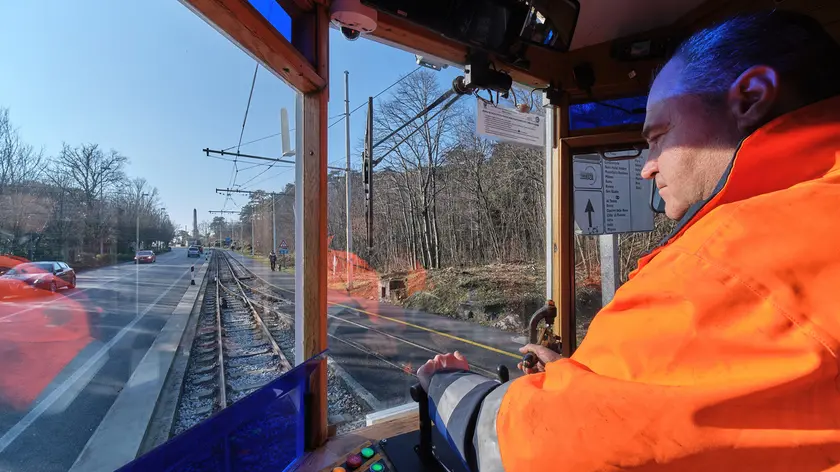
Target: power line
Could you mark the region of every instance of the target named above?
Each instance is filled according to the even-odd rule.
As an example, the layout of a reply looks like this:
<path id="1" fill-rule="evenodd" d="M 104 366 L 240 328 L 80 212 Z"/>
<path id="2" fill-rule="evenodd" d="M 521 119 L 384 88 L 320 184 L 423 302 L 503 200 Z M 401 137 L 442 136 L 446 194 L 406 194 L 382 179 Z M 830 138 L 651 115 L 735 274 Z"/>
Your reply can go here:
<path id="1" fill-rule="evenodd" d="M 246 107 L 240 132 L 239 140 L 237 146 L 237 153 L 238 155 L 243 137 L 252 98 L 256 79 L 259 68 L 259 63 L 255 63 L 255 69 L 252 80 L 252 83 L 250 87 L 249 96 Z M 239 171 L 236 158 L 234 160 L 234 173 L 230 185 L 231 186 L 235 185 L 236 180 Z"/>
<path id="2" fill-rule="evenodd" d="M 413 74 L 420 70 L 423 66 L 419 66 L 411 72 L 402 77 L 372 97 L 373 99 L 377 98 L 401 82 Z M 369 103 L 366 101 L 351 111 L 350 115 L 361 109 Z M 345 118 L 342 114 L 340 119 L 328 127 L 329 128 L 340 122 Z"/>
<path id="3" fill-rule="evenodd" d="M 400 146 L 413 135 L 422 129 L 436 117 L 443 112 L 452 106 L 462 95 L 455 95 L 434 114 L 430 117 L 426 118 L 423 123 L 419 125 L 399 142 L 384 154 L 374 161 L 374 166 L 380 162 L 388 155 Z"/>
<path id="4" fill-rule="evenodd" d="M 372 97 L 377 98 L 413 74 L 420 70 L 422 67 L 421 65 L 409 73 L 399 79 Z M 245 143 L 241 143 L 242 146 L 251 144 L 280 135 L 282 133 L 274 133 Z M 343 114 L 328 118 L 331 119 L 338 117 L 337 121 L 334 122 L 328 126 L 328 130 L 345 119 Z M 350 116 L 367 105 L 367 101 L 366 101 L 351 111 Z M 231 146 L 222 150 L 227 151 L 236 147 L 238 152 L 238 146 Z M 295 130 L 291 129 L 290 132 Z"/>
<path id="5" fill-rule="evenodd" d="M 234 161 L 236 160 L 223 157 L 215 156 L 206 156 L 211 158 L 216 159 L 227 162 L 236 162 Z M 242 171 L 247 170 L 253 167 L 260 166 L 270 166 L 270 164 L 264 163 L 254 163 L 253 162 L 252 167 L 247 167 L 240 169 Z"/>
<path id="6" fill-rule="evenodd" d="M 264 136 L 241 144 L 241 146 L 252 144 L 258 142 L 275 137 L 282 135 L 279 131 L 278 133 L 274 133 L 270 135 Z M 235 148 L 237 148 L 240 146 L 235 145 L 230 147 L 222 149 L 225 151 L 228 151 Z M 296 130 L 295 129 L 291 129 L 290 133 Z"/>
<path id="7" fill-rule="evenodd" d="M 257 185 L 268 180 L 275 178 L 285 173 L 287 173 L 291 170 L 293 170 L 293 168 L 287 168 L 289 169 L 284 169 L 272 175 L 270 175 L 256 182 L 253 182 L 251 185 L 252 188 Z"/>

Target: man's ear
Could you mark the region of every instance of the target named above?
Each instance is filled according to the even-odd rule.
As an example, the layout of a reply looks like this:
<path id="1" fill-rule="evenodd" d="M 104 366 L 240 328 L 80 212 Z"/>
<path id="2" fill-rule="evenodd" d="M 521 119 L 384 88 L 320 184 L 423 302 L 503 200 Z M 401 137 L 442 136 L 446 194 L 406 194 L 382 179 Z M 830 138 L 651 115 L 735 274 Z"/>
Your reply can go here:
<path id="1" fill-rule="evenodd" d="M 728 97 L 729 108 L 739 127 L 743 131 L 750 132 L 767 122 L 773 112 L 779 97 L 779 75 L 772 67 L 760 65 L 751 67 L 744 72 L 734 81 L 729 90 Z"/>

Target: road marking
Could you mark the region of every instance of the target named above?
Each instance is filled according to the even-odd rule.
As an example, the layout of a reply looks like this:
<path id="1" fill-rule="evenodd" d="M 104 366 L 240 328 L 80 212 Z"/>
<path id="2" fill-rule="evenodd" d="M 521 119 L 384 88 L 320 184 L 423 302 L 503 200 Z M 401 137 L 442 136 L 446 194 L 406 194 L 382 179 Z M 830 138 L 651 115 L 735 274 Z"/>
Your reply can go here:
<path id="1" fill-rule="evenodd" d="M 190 272 L 188 268 L 165 292 L 159 295 L 144 311 L 140 313 L 122 329 L 74 373 L 57 387 L 43 400 L 39 403 L 5 433 L 0 439 L 0 454 L 11 444 L 48 409 L 63 395 L 90 369 L 95 366 L 99 359 L 106 355 L 114 345 L 118 342 L 150 311 Z"/>
<path id="2" fill-rule="evenodd" d="M 378 329 L 366 326 L 362 324 L 339 317 L 335 315 L 328 315 L 328 317 L 368 330 L 410 345 L 428 352 L 435 355 L 439 354 L 443 354 L 433 349 L 420 345 L 401 337 L 387 333 Z M 472 365 L 471 369 L 481 370 L 491 376 L 495 375 L 495 373 L 477 366 Z M 372 353 L 372 350 L 368 349 L 367 351 Z"/>
<path id="3" fill-rule="evenodd" d="M 386 316 L 334 302 L 327 302 L 333 305 L 345 308 L 394 322 L 425 331 L 459 341 L 481 348 L 519 360 L 521 359 L 521 355 L 515 354 L 480 343 L 453 335 L 415 324 L 409 322 Z"/>
<path id="4" fill-rule="evenodd" d="M 521 354 L 516 354 L 463 338 L 405 321 L 383 315 L 370 312 L 357 308 L 335 302 L 331 302 L 327 301 L 328 304 L 348 309 L 386 320 L 401 324 L 435 334 L 455 340 L 519 360 L 521 360 Z M 255 273 L 253 274 L 267 284 L 279 290 L 293 294 L 294 291 L 282 288 L 270 283 Z"/>
<path id="5" fill-rule="evenodd" d="M 77 294 L 81 294 L 94 289 L 102 289 L 105 285 L 98 285 L 79 289 L 75 289 L 70 293 L 61 298 L 56 298 L 52 300 L 28 307 L 17 312 L 0 317 L 0 322 L 13 317 L 33 310 L 39 308 L 44 308 L 64 298 L 75 300 Z M 118 273 L 121 266 L 127 266 L 128 263 L 123 263 L 116 265 L 97 269 L 94 271 L 113 271 L 117 269 Z M 113 282 L 137 275 L 137 269 L 130 274 L 110 279 L 103 281 L 108 283 Z M 136 267 L 139 271 L 139 266 Z M 79 278 L 77 275 L 77 281 Z"/>

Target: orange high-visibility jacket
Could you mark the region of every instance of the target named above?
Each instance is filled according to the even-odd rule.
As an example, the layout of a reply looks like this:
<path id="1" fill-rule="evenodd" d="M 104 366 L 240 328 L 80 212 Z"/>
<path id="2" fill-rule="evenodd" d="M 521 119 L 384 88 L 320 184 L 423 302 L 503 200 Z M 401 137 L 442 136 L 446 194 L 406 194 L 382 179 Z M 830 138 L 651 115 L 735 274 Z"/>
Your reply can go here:
<path id="1" fill-rule="evenodd" d="M 838 364 L 840 329 L 840 96 L 799 109 L 771 122 L 744 139 L 714 196 L 692 209 L 668 241 L 639 262 L 639 268 L 594 319 L 581 346 L 571 358 L 549 363 L 544 374 L 528 375 L 502 385 L 468 372 L 434 374 L 429 391 L 436 422 L 473 470 L 487 471 L 807 471 L 840 470 L 840 379 Z"/>

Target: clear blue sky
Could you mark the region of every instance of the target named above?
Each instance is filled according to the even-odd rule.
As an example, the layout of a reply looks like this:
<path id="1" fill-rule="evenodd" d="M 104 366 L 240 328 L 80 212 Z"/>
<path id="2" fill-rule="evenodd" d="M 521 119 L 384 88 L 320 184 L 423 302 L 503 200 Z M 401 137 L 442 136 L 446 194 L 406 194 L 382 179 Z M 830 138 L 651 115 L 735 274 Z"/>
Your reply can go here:
<path id="1" fill-rule="evenodd" d="M 63 141 L 73 145 L 90 142 L 117 150 L 131 159 L 127 172 L 132 177 L 143 177 L 159 189 L 164 205 L 177 225 L 191 224 L 193 207 L 198 209 L 199 221 L 212 217 L 207 211 L 221 209 L 227 199 L 213 190 L 229 185 L 234 164 L 205 157 L 201 148 L 227 148 L 237 144 L 255 64 L 250 57 L 176 0 L 152 0 L 144 2 L 106 0 L 42 1 L 0 1 L 0 15 L 5 21 L 0 33 L 2 69 L 0 76 L 0 107 L 7 107 L 23 138 L 49 156 L 57 154 Z M 336 31 L 331 31 L 331 87 L 330 118 L 344 112 L 344 69 L 350 72 L 351 110 L 416 67 L 414 55 L 367 40 L 347 41 Z M 280 107 L 287 107 L 294 127 L 294 91 L 268 71 L 260 67 L 243 140 L 245 142 L 278 132 Z M 279 191 L 295 177 L 292 166 L 268 170 L 245 187 Z M 342 123 L 329 130 L 329 161 L 339 167 L 344 160 L 344 127 Z M 279 136 L 243 147 L 242 152 L 272 156 L 281 155 Z M 353 150 L 364 134 L 364 108 L 351 117 L 351 139 Z M 265 168 L 257 167 L 240 172 L 236 182 L 245 183 Z M 459 71 L 450 69 L 440 72 L 442 84 L 450 81 Z M 233 201 L 242 206 L 248 199 L 240 196 Z M 353 156 L 355 168 L 360 166 L 359 156 Z M 238 209 L 237 205 L 227 202 L 227 209 Z"/>

